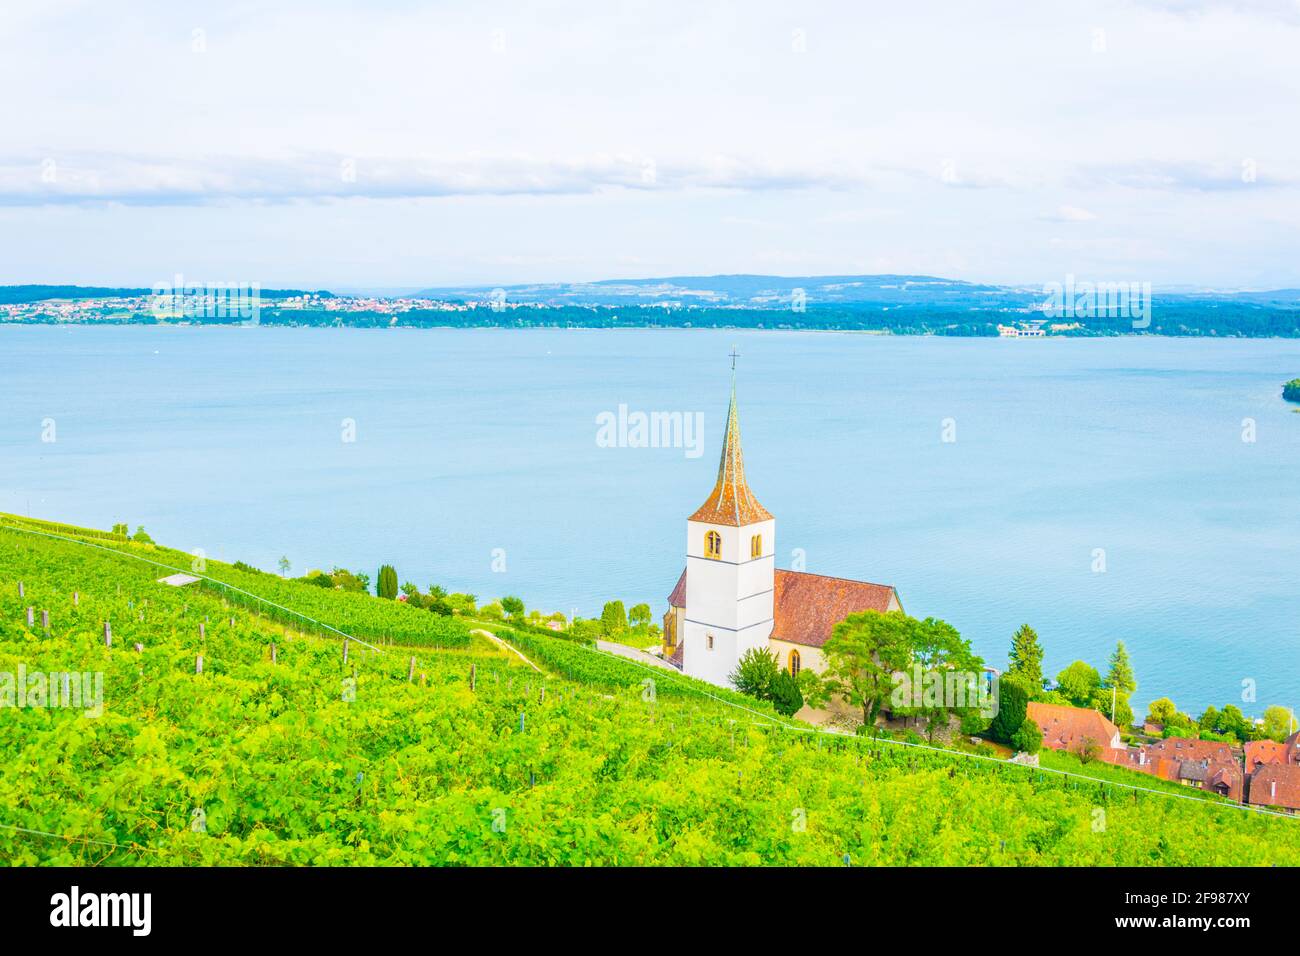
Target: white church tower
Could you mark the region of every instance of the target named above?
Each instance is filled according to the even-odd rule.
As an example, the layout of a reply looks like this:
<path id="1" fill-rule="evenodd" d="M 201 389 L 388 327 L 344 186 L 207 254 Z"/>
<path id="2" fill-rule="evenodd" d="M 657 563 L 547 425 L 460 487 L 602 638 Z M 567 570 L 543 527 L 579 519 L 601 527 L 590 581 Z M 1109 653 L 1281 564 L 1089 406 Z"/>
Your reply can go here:
<path id="1" fill-rule="evenodd" d="M 767 648 L 773 627 L 774 589 L 775 519 L 759 503 L 746 484 L 736 403 L 733 356 L 732 389 L 716 486 L 704 504 L 688 519 L 686 591 L 682 630 L 684 673 L 722 686 L 730 686 L 729 676 L 745 652 L 752 648 Z"/>

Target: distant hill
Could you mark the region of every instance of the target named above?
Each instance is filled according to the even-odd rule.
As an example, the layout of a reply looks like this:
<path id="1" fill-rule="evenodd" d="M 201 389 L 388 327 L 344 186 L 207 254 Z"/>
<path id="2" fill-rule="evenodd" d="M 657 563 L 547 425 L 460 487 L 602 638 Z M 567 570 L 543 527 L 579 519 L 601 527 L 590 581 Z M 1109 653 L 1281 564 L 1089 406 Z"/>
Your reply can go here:
<path id="1" fill-rule="evenodd" d="M 929 276 L 899 275 L 815 276 L 791 277 L 746 274 L 603 280 L 589 283 L 548 283 L 502 286 L 431 287 L 416 294 L 421 297 L 457 300 L 485 299 L 500 287 L 511 302 L 551 305 L 621 306 L 652 305 L 675 307 L 705 306 L 780 309 L 789 309 L 800 291 L 810 305 L 898 305 L 958 308 L 1025 308 L 1043 299 L 1038 290 L 972 283 Z"/>
<path id="2" fill-rule="evenodd" d="M 33 284 L 0 286 L 0 304 L 19 304 L 58 299 L 111 298 L 134 298 L 152 294 L 153 288 L 127 287 L 93 287 L 73 285 L 44 285 Z M 307 294 L 302 290 L 281 290 L 261 289 L 260 296 L 271 299 L 291 297 Z M 320 291 L 312 294 L 328 297 L 332 296 L 330 292 Z"/>

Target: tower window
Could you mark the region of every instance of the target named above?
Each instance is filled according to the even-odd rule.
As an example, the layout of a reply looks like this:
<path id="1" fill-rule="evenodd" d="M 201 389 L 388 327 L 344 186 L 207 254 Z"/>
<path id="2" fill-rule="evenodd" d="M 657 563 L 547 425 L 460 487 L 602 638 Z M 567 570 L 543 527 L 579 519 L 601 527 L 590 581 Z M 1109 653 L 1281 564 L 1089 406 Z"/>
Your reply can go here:
<path id="1" fill-rule="evenodd" d="M 712 634 L 706 634 L 706 646 L 708 650 L 712 650 L 714 646 L 714 638 Z"/>
<path id="2" fill-rule="evenodd" d="M 715 531 L 709 531 L 705 537 L 705 556 L 714 559 L 721 559 L 722 541 L 721 535 Z"/>
<path id="3" fill-rule="evenodd" d="M 751 558 L 754 559 L 761 557 L 763 552 L 762 547 L 762 538 L 761 534 L 751 536 Z"/>
<path id="4" fill-rule="evenodd" d="M 801 665 L 800 654 L 795 650 L 791 650 L 789 656 L 789 671 L 791 675 L 797 677 L 800 671 Z"/>

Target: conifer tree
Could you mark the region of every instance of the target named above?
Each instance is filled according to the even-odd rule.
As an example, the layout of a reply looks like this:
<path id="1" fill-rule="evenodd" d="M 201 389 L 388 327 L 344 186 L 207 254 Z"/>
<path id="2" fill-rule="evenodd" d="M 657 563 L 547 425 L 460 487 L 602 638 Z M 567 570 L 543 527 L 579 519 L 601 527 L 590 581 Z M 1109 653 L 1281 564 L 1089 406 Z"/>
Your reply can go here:
<path id="1" fill-rule="evenodd" d="M 1130 695 L 1136 690 L 1137 686 L 1134 673 L 1123 641 L 1119 641 L 1113 654 L 1110 659 L 1110 667 L 1104 687 L 1109 688 L 1116 688 L 1121 693 Z"/>
<path id="2" fill-rule="evenodd" d="M 376 592 L 379 597 L 389 599 L 396 599 L 399 587 L 397 574 L 393 566 L 386 564 L 379 568 L 376 585 Z"/>
<path id="3" fill-rule="evenodd" d="M 1042 664 L 1043 658 L 1043 649 L 1034 630 L 1027 624 L 1023 624 L 1014 635 L 1010 655 L 1010 665 L 1007 676 L 1017 678 L 1035 697 L 1041 691 L 1043 684 Z"/>

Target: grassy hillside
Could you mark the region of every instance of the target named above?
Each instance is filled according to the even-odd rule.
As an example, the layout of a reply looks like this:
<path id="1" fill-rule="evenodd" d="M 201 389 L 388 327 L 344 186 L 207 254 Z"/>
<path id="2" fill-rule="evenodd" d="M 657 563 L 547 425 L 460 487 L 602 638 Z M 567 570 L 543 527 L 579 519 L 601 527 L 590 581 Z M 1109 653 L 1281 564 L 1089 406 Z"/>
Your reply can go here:
<path id="1" fill-rule="evenodd" d="M 774 717 L 753 702 L 540 634 L 509 635 L 546 675 L 468 633 L 455 647 L 368 649 L 353 641 L 343 661 L 343 623 L 371 626 L 370 634 L 437 615 L 335 592 L 252 574 L 287 607 L 312 598 L 313 633 L 286 610 L 267 617 L 214 584 L 172 588 L 155 582 L 168 572 L 117 550 L 170 565 L 186 555 L 101 539 L 96 547 L 36 535 L 0 521 L 0 672 L 102 671 L 104 708 L 99 718 L 69 708 L 0 708 L 0 861 L 18 864 L 814 864 L 1171 865 L 1300 863 L 1300 820 L 1271 817 L 1220 804 L 1139 793 L 1041 771 L 882 742 L 820 734 Z M 209 573 L 224 581 L 229 568 L 209 562 Z M 103 640 L 103 621 L 112 623 L 112 647 Z"/>

